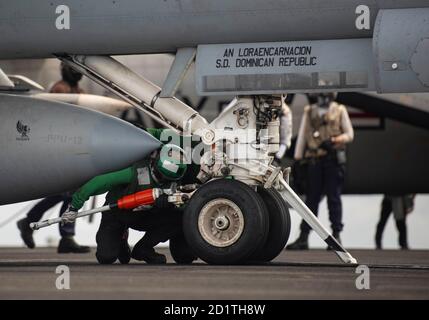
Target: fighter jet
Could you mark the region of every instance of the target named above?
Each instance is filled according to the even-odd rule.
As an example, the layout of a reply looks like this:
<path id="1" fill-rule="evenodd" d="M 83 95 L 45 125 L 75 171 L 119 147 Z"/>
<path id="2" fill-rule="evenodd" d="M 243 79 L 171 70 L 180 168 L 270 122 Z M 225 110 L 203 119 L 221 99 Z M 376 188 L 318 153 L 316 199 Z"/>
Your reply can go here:
<path id="1" fill-rule="evenodd" d="M 7 1 L 0 0 L 0 27 L 2 34 L 0 45 L 0 59 L 57 57 L 166 127 L 188 134 L 200 136 L 204 144 L 213 146 L 214 154 L 208 153 L 202 166 L 204 181 L 229 175 L 249 185 L 262 184 L 266 187 L 286 188 L 288 201 L 345 262 L 355 261 L 325 230 L 288 186 L 278 170 L 271 165 L 272 155 L 279 148 L 276 136 L 267 136 L 268 146 L 257 146 L 255 158 L 243 158 L 229 154 L 225 156 L 216 147 L 219 142 L 226 140 L 238 145 L 254 145 L 243 135 L 232 136 L 230 131 L 256 129 L 260 138 L 269 127 L 275 133 L 277 105 L 272 105 L 269 98 L 258 99 L 258 109 L 267 111 L 274 116 L 262 119 L 247 110 L 252 107 L 252 97 L 260 94 L 265 96 L 288 93 L 334 91 L 340 92 L 373 91 L 380 93 L 411 92 L 427 92 L 429 85 L 429 67 L 427 63 L 429 48 L 429 2 L 422 0 L 402 2 L 386 0 L 357 1 L 325 0 L 228 1 L 192 0 L 131 0 L 109 1 L 102 0 L 46 1 L 21 1 L 11 4 Z M 0 168 L 7 189 L 0 189 L 0 204 L 23 200 L 53 192 L 53 185 L 61 179 L 61 189 L 69 188 L 86 179 L 91 171 L 95 174 L 129 164 L 158 146 L 148 136 L 104 115 L 73 111 L 65 105 L 18 96 L 5 95 L 0 98 L 0 146 L 4 146 L 0 160 Z M 220 116 L 210 123 L 196 111 L 173 96 L 193 61 L 195 65 L 196 90 L 199 95 L 237 95 Z M 175 60 L 161 89 L 115 60 L 110 54 L 175 53 Z M 96 155 L 91 147 L 104 128 L 103 123 L 122 133 L 117 137 L 134 136 L 135 145 L 128 147 L 119 138 L 106 138 L 123 147 L 108 164 L 103 156 L 111 145 L 101 141 Z M 42 188 L 27 182 L 34 173 L 43 180 Z M 32 133 L 26 137 L 16 129 L 18 121 Z M 235 261 L 231 249 L 219 262 Z M 212 159 L 226 159 L 220 167 L 208 165 Z M 4 75 L 0 78 L 4 86 L 12 86 Z M 84 165 L 70 161 L 82 155 Z M 57 117 L 49 119 L 40 115 L 54 112 Z M 208 261 L 214 262 L 209 252 L 202 252 Z M 7 172 L 19 172 L 21 176 L 7 176 Z M 55 170 L 42 170 L 52 164 Z M 53 151 L 60 145 L 61 155 Z M 31 153 L 33 159 L 23 161 Z M 143 145 L 137 143 L 139 134 Z M 78 122 L 85 125 L 73 127 Z M 236 239 L 246 239 L 237 234 Z"/>

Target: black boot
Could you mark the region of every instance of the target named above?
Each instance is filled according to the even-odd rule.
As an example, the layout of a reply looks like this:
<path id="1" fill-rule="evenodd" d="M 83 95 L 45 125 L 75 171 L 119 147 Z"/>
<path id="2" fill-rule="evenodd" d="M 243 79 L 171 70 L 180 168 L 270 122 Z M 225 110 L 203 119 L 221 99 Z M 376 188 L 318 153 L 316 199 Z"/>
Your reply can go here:
<path id="1" fill-rule="evenodd" d="M 157 253 L 153 248 L 154 244 L 148 236 L 147 232 L 146 235 L 139 241 L 137 243 L 132 250 L 131 257 L 136 260 L 140 261 L 144 261 L 149 264 L 166 264 L 166 259 L 165 255 Z"/>
<path id="2" fill-rule="evenodd" d="M 166 256 L 162 254 L 157 253 L 154 249 L 155 248 L 148 248 L 140 247 L 136 249 L 136 247 L 134 247 L 133 251 L 132 249 L 131 257 L 136 260 L 140 261 L 144 261 L 148 264 L 166 264 Z"/>
<path id="3" fill-rule="evenodd" d="M 129 245 L 128 244 L 128 229 L 124 234 L 123 238 L 121 242 L 120 249 L 118 257 L 118 261 L 119 260 L 121 264 L 127 264 L 130 262 L 131 256 L 131 250 Z"/>
<path id="4" fill-rule="evenodd" d="M 76 243 L 73 237 L 62 237 L 59 243 L 57 250 L 58 253 L 86 253 L 90 252 L 90 247 L 86 246 L 82 246 Z"/>
<path id="5" fill-rule="evenodd" d="M 309 234 L 310 233 L 301 231 L 301 232 L 298 238 L 295 242 L 291 244 L 286 247 L 289 250 L 308 250 L 308 238 Z"/>
<path id="6" fill-rule="evenodd" d="M 17 226 L 20 231 L 20 235 L 23 241 L 27 247 L 31 249 L 35 248 L 35 243 L 33 237 L 33 231 L 29 226 L 29 224 L 27 218 L 25 218 L 18 221 L 17 222 Z"/>
<path id="7" fill-rule="evenodd" d="M 382 250 L 382 245 L 381 236 L 378 236 L 377 233 L 375 239 L 376 249 L 378 250 Z"/>
<path id="8" fill-rule="evenodd" d="M 339 244 L 342 244 L 340 236 L 340 232 L 338 231 L 333 231 L 332 236 L 336 239 Z M 330 250 L 331 250 L 333 249 L 329 246 L 325 249 Z"/>
<path id="9" fill-rule="evenodd" d="M 396 223 L 399 234 L 399 242 L 398 240 L 401 249 L 403 250 L 407 250 L 409 249 L 408 245 L 407 236 L 407 232 L 405 220 L 397 220 Z"/>
<path id="10" fill-rule="evenodd" d="M 375 238 L 376 249 L 379 250 L 383 249 L 382 248 L 382 231 L 380 227 L 378 225 L 377 228 Z"/>

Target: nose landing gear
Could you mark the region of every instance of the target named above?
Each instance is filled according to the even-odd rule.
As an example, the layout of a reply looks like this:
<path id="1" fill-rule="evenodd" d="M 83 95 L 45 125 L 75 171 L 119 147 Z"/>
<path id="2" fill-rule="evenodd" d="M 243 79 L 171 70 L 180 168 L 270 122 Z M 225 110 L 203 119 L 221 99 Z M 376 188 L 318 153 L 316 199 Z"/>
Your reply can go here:
<path id="1" fill-rule="evenodd" d="M 247 185 L 239 181 L 230 179 L 220 179 L 209 182 L 198 189 L 187 205 L 184 215 L 184 233 L 187 241 L 196 255 L 206 262 L 212 264 L 234 264 L 243 263 L 249 259 L 253 253 L 260 250 L 266 242 L 269 230 L 269 215 L 265 204 L 260 195 Z"/>

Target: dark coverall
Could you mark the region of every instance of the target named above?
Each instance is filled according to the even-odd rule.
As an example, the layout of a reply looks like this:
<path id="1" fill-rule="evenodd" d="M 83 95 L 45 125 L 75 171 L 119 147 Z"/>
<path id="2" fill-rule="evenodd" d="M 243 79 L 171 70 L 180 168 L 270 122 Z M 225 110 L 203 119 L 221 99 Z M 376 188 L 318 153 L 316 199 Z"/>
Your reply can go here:
<path id="1" fill-rule="evenodd" d="M 329 155 L 322 157 L 316 161 L 310 161 L 308 168 L 308 180 L 306 196 L 306 203 L 310 210 L 317 216 L 320 202 L 323 194 L 326 194 L 329 214 L 329 218 L 331 223 L 331 228 L 335 234 L 343 231 L 342 216 L 342 205 L 341 196 L 344 179 L 344 174 L 345 170 L 343 165 L 339 164 L 334 153 Z M 302 219 L 301 230 L 308 233 L 312 228 Z"/>
<path id="2" fill-rule="evenodd" d="M 63 213 L 66 212 L 68 207 L 71 202 L 71 196 L 68 194 L 64 194 L 58 195 L 48 197 L 43 199 L 36 204 L 27 214 L 27 218 L 28 224 L 40 221 L 45 213 L 50 209 L 56 205 L 62 202 L 61 210 L 59 215 L 62 216 Z M 75 223 L 68 223 L 66 224 L 59 224 L 59 232 L 62 237 L 70 237 L 75 235 Z"/>
<path id="3" fill-rule="evenodd" d="M 345 144 L 353 140 L 353 129 L 345 107 L 332 101 L 328 104 L 327 109 L 314 105 L 306 107 L 304 113 L 299 133 L 295 155 L 296 159 L 305 158 L 308 164 L 308 168 L 306 198 L 306 203 L 310 210 L 316 215 L 318 214 L 318 207 L 323 195 L 327 196 L 329 216 L 333 233 L 336 238 L 343 229 L 342 218 L 342 206 L 341 195 L 344 182 L 345 172 Z M 301 230 L 303 234 L 308 234 L 311 228 L 303 219 L 301 226 Z"/>
<path id="4" fill-rule="evenodd" d="M 181 233 L 182 214 L 179 210 L 171 209 L 167 210 L 154 208 L 143 212 L 128 212 L 120 211 L 108 213 L 103 213 L 101 223 L 96 236 L 97 248 L 96 256 L 99 263 L 109 264 L 114 262 L 119 257 L 122 243 L 121 241 L 126 240 L 128 227 L 134 230 L 146 232 L 144 236 L 133 248 L 152 248 L 159 243 L 164 242 Z"/>

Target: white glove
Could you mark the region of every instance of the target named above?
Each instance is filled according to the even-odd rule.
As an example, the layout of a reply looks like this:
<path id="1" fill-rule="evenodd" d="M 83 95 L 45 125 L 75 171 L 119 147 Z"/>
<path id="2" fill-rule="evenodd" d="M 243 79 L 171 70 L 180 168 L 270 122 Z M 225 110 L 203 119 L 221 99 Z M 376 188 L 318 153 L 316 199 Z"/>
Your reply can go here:
<path id="1" fill-rule="evenodd" d="M 60 222 L 63 224 L 72 223 L 76 220 L 78 213 L 76 210 L 70 207 L 69 207 L 68 211 L 65 212 L 61 217 L 62 221 Z"/>
<path id="2" fill-rule="evenodd" d="M 282 159 L 284 156 L 286 152 L 287 148 L 288 147 L 284 144 L 281 144 L 278 151 L 275 156 L 278 159 Z"/>

